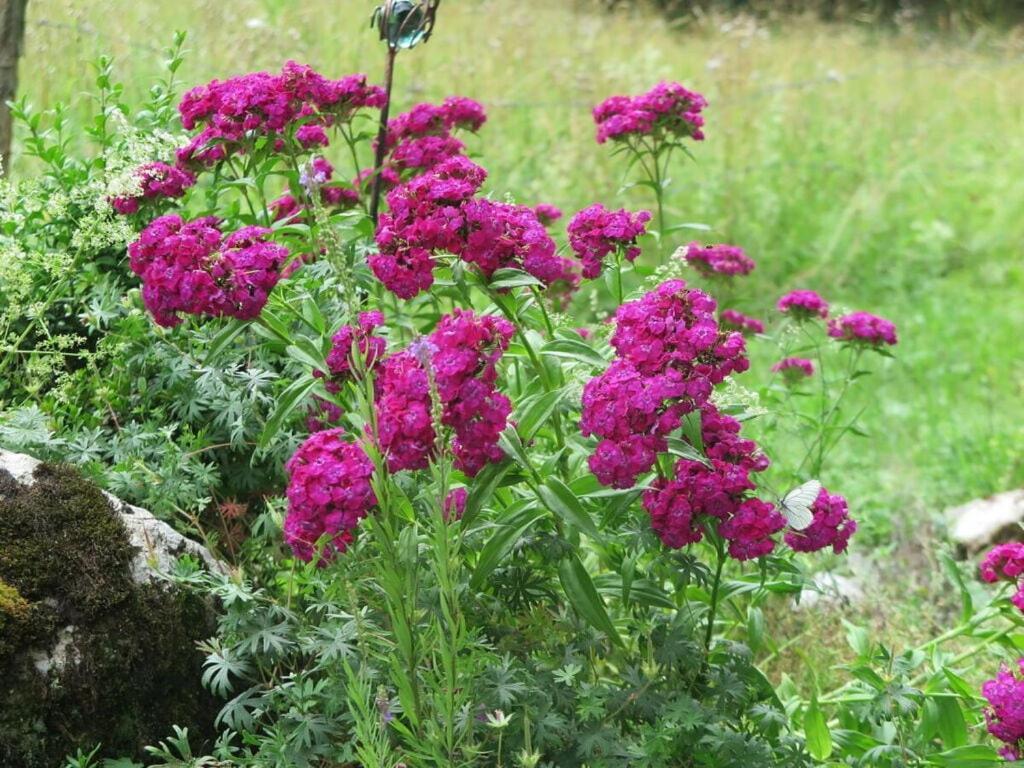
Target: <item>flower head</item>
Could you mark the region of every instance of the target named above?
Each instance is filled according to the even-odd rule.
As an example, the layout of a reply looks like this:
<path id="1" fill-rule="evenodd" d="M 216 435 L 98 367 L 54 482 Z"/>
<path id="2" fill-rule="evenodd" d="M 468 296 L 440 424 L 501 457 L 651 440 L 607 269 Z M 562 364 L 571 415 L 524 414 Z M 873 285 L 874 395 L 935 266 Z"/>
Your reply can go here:
<path id="1" fill-rule="evenodd" d="M 371 371 L 383 357 L 386 349 L 386 342 L 384 338 L 374 335 L 373 331 L 384 323 L 384 316 L 379 310 L 359 313 L 357 326 L 344 325 L 332 337 L 332 345 L 326 359 L 331 378 L 327 389 L 337 388 L 338 383 L 351 376 L 354 350 L 358 350 L 362 370 Z M 320 371 L 315 371 L 314 375 L 322 375 Z"/>
<path id="2" fill-rule="evenodd" d="M 788 531 L 784 538 L 787 545 L 799 552 L 815 552 L 831 546 L 834 553 L 839 554 L 846 550 L 850 538 L 857 531 L 857 523 L 849 517 L 847 502 L 843 496 L 830 494 L 826 489 L 822 488 L 810 510 L 813 516 L 813 520 L 810 526 L 801 531 Z"/>
<path id="3" fill-rule="evenodd" d="M 706 276 L 719 276 L 728 277 L 746 275 L 753 271 L 755 263 L 742 249 L 736 246 L 722 244 L 703 247 L 695 242 L 688 245 L 683 255 L 685 261 Z"/>
<path id="4" fill-rule="evenodd" d="M 1011 601 L 1024 613 L 1024 543 L 1018 542 L 1000 544 L 991 550 L 986 555 L 980 566 L 980 576 L 986 583 L 994 583 L 1000 580 L 1006 580 L 1018 585 L 1018 589 Z"/>
<path id="5" fill-rule="evenodd" d="M 814 362 L 806 358 L 792 357 L 787 357 L 774 364 L 771 369 L 772 373 L 780 373 L 787 384 L 794 384 L 803 379 L 812 377 L 815 372 Z"/>
<path id="6" fill-rule="evenodd" d="M 285 539 L 297 557 L 306 561 L 312 560 L 323 537 L 328 537 L 318 563 L 325 564 L 337 554 L 343 552 L 351 541 L 358 523 L 377 503 L 371 484 L 373 465 L 362 448 L 343 439 L 344 430 L 337 428 L 315 433 L 304 442 L 286 464 L 289 479 L 287 491 L 288 511 L 284 525 Z"/>
<path id="7" fill-rule="evenodd" d="M 640 249 L 636 244 L 637 239 L 646 232 L 645 224 L 652 218 L 649 211 L 631 213 L 623 209 L 611 211 L 598 203 L 580 211 L 574 215 L 568 226 L 569 243 L 576 256 L 582 261 L 582 276 L 592 279 L 600 275 L 605 258 L 611 253 L 618 253 L 631 262 L 640 254 Z"/>
<path id="8" fill-rule="evenodd" d="M 990 706 L 984 711 L 989 733 L 1006 744 L 1000 751 L 1000 756 L 1009 761 L 1024 759 L 1024 659 L 1019 659 L 1017 672 L 1004 665 L 995 679 L 987 681 L 982 687 L 982 693 Z"/>
<path id="9" fill-rule="evenodd" d="M 724 328 L 731 330 L 737 330 L 745 334 L 754 334 L 763 333 L 765 327 L 763 322 L 753 317 L 744 314 L 734 309 L 725 309 L 720 314 L 720 325 Z"/>
<path id="10" fill-rule="evenodd" d="M 661 82 L 648 92 L 635 96 L 612 96 L 594 108 L 593 115 L 597 128 L 597 141 L 602 144 L 609 140 L 628 140 L 640 136 L 653 136 L 656 140 L 689 138 L 700 141 L 704 138 L 703 128 L 704 119 L 701 113 L 708 103 L 701 94 L 689 90 L 677 83 Z"/>
<path id="11" fill-rule="evenodd" d="M 139 208 L 140 200 L 151 200 L 159 198 L 182 198 L 186 191 L 196 183 L 196 178 L 191 172 L 160 162 L 152 162 L 139 167 L 135 172 L 139 185 L 139 194 L 114 198 L 110 203 L 117 213 L 126 214 L 135 213 Z"/>
<path id="12" fill-rule="evenodd" d="M 781 297 L 777 304 L 778 311 L 793 317 L 798 320 L 804 320 L 816 317 L 824 318 L 828 316 L 829 305 L 817 292 L 810 290 L 794 290 Z"/>
<path id="13" fill-rule="evenodd" d="M 891 321 L 867 312 L 855 312 L 830 320 L 828 328 L 829 336 L 847 342 L 878 348 L 884 345 L 894 345 L 898 342 L 895 325 Z"/>

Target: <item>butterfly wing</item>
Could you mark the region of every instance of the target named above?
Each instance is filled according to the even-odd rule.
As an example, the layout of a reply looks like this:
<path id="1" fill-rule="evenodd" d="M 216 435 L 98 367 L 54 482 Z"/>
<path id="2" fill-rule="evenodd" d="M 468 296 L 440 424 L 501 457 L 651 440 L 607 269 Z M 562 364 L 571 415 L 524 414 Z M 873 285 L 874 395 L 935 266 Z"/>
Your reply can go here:
<path id="1" fill-rule="evenodd" d="M 811 509 L 819 494 L 822 489 L 822 484 L 816 480 L 810 480 L 788 492 L 780 501 L 781 510 L 791 528 L 797 531 L 803 531 L 813 523 L 813 516 Z"/>

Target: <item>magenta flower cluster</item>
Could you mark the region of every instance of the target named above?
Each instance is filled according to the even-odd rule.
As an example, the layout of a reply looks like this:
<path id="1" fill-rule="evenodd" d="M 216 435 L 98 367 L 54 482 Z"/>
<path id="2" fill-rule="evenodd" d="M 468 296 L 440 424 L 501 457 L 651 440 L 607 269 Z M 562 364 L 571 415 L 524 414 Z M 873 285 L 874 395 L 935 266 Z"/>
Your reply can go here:
<path id="1" fill-rule="evenodd" d="M 990 734 L 1006 744 L 998 753 L 1005 759 L 1009 761 L 1024 759 L 1024 657 L 1018 661 L 1018 671 L 1014 672 L 1011 668 L 1004 666 L 994 680 L 987 681 L 982 688 L 982 693 L 989 705 L 984 712 Z"/>
<path id="2" fill-rule="evenodd" d="M 706 276 L 720 276 L 727 277 L 747 275 L 755 269 L 755 262 L 739 247 L 725 244 L 702 246 L 696 241 L 688 245 L 683 256 L 684 260 L 690 265 Z"/>
<path id="3" fill-rule="evenodd" d="M 718 411 L 708 402 L 701 409 L 701 432 L 708 463 L 683 458 L 676 461 L 672 478 L 660 478 L 643 494 L 643 505 L 650 515 L 652 528 L 667 547 L 679 548 L 701 541 L 710 520 L 717 521 L 717 531 L 728 543 L 729 555 L 741 561 L 769 554 L 775 547 L 773 536 L 785 526 L 785 519 L 772 504 L 748 496 L 755 486 L 750 476 L 767 468 L 769 462 L 753 441 L 740 438 L 740 422 Z"/>
<path id="4" fill-rule="evenodd" d="M 706 99 L 700 94 L 689 90 L 677 83 L 661 82 L 648 92 L 635 96 L 612 96 L 594 108 L 593 115 L 597 128 L 597 141 L 602 144 L 609 140 L 628 140 L 651 136 L 657 139 L 680 140 L 686 138 L 702 141 L 704 120 L 701 113 L 707 105 Z"/>
<path id="5" fill-rule="evenodd" d="M 540 203 L 533 207 L 534 212 L 540 223 L 546 227 L 551 225 L 556 221 L 562 218 L 563 214 L 562 210 L 554 205 L 546 203 Z"/>
<path id="6" fill-rule="evenodd" d="M 830 320 L 828 326 L 828 336 L 844 341 L 874 347 L 881 347 L 885 345 L 894 345 L 898 342 L 895 325 L 889 320 L 867 312 L 859 311 Z"/>
<path id="7" fill-rule="evenodd" d="M 803 379 L 812 377 L 815 372 L 814 362 L 806 358 L 794 357 L 786 357 L 781 360 L 772 366 L 771 371 L 782 375 L 783 379 L 788 383 L 793 384 Z"/>
<path id="8" fill-rule="evenodd" d="M 351 377 L 354 355 L 358 353 L 362 370 L 371 371 L 384 356 L 386 351 L 386 339 L 372 333 L 385 322 L 382 312 L 374 310 L 358 314 L 358 324 L 354 326 L 348 325 L 342 326 L 331 338 L 331 348 L 326 358 L 330 379 L 325 383 L 328 391 L 337 392 L 340 388 L 340 384 Z M 322 371 L 316 370 L 313 375 L 319 378 L 324 376 Z"/>
<path id="9" fill-rule="evenodd" d="M 645 224 L 652 218 L 649 211 L 631 213 L 624 209 L 613 211 L 607 209 L 602 205 L 597 203 L 580 211 L 571 219 L 567 229 L 570 247 L 581 262 L 583 276 L 590 279 L 598 277 L 601 273 L 604 260 L 610 254 L 615 253 L 632 262 L 641 252 L 635 241 L 646 232 Z"/>
<path id="10" fill-rule="evenodd" d="M 760 320 L 742 313 L 733 309 L 725 309 L 720 314 L 720 325 L 724 328 L 731 330 L 737 330 L 745 334 L 754 334 L 763 333 L 765 328 L 764 323 Z"/>
<path id="11" fill-rule="evenodd" d="M 323 548 L 318 564 L 325 564 L 352 543 L 358 522 L 377 504 L 371 483 L 373 464 L 360 446 L 343 440 L 344 430 L 337 428 L 312 434 L 298 449 L 286 464 L 289 480 L 287 488 L 288 510 L 284 523 L 284 538 L 297 557 L 308 562 L 317 554 L 317 547 L 322 544 Z M 326 543 L 320 542 L 326 536 Z"/>
<path id="12" fill-rule="evenodd" d="M 462 97 L 449 97 L 440 105 L 425 103 L 418 104 L 408 111 L 389 120 L 386 139 L 387 167 L 396 173 L 409 172 L 416 174 L 427 171 L 449 158 L 461 155 L 466 146 L 452 134 L 458 129 L 476 133 L 487 120 L 483 106 L 474 100 Z"/>
<path id="13" fill-rule="evenodd" d="M 276 143 L 282 142 L 290 130 L 294 130 L 296 140 L 306 149 L 327 144 L 325 128 L 350 119 L 359 108 L 384 106 L 385 94 L 381 88 L 368 84 L 364 75 L 356 74 L 336 80 L 327 79 L 309 67 L 289 60 L 278 75 L 262 72 L 251 73 L 197 87 L 185 94 L 178 108 L 184 129 L 202 128 L 178 154 L 178 166 L 208 166 L 226 158 L 230 152 L 247 152 L 263 137 Z"/>
<path id="14" fill-rule="evenodd" d="M 177 168 L 162 162 L 154 162 L 143 165 L 134 171 L 140 182 L 140 194 L 129 197 L 117 197 L 110 201 L 115 211 L 123 215 L 136 213 L 139 209 L 141 201 L 162 198 L 181 198 L 196 182 L 195 176 L 187 170 Z"/>
<path id="15" fill-rule="evenodd" d="M 741 334 L 721 332 L 715 319 L 715 301 L 699 290 L 689 289 L 683 280 L 669 280 L 636 301 L 625 303 L 616 312 L 616 329 L 611 341 L 618 357 L 605 372 L 590 380 L 584 388 L 581 430 L 585 436 L 596 435 L 600 440 L 588 463 L 600 483 L 623 489 L 634 485 L 638 476 L 652 468 L 659 453 L 667 449 L 666 437 L 679 426 L 684 415 L 706 404 L 714 386 L 732 373 L 742 372 L 749 366 Z"/>
<path id="16" fill-rule="evenodd" d="M 824 318 L 828 317 L 829 305 L 817 292 L 810 290 L 794 290 L 781 297 L 777 304 L 777 310 L 798 320 L 804 320 L 816 317 Z"/>
<path id="17" fill-rule="evenodd" d="M 271 231 L 262 227 L 247 226 L 225 237 L 221 233 L 217 217 L 205 217 L 186 222 L 179 215 L 171 214 L 154 219 L 129 247 L 130 267 L 142 279 L 142 298 L 158 324 L 171 328 L 181 322 L 180 314 L 226 316 L 249 320 L 258 316 L 279 279 L 288 256 L 288 249 L 265 238 Z"/>
<path id="18" fill-rule="evenodd" d="M 370 267 L 381 282 L 400 298 L 409 299 L 432 286 L 436 254 L 447 252 L 473 265 L 488 279 L 499 268 L 513 268 L 526 271 L 547 285 L 559 280 L 571 280 L 571 263 L 556 254 L 555 244 L 531 208 L 474 197 L 486 177 L 484 170 L 461 155 L 444 161 L 431 170 L 415 177 L 391 191 L 387 197 L 390 210 L 381 216 L 376 235 L 379 252 L 369 257 Z"/>
<path id="19" fill-rule="evenodd" d="M 407 349 L 383 360 L 376 382 L 376 405 L 379 441 L 391 471 L 426 468 L 434 453 L 436 439 L 431 410 L 431 380 L 436 389 L 441 409 L 441 423 L 453 430 L 452 450 L 457 468 L 472 477 L 489 462 L 498 461 L 504 456 L 497 442 L 511 412 L 511 402 L 496 389 L 497 365 L 514 332 L 513 326 L 504 319 L 456 309 L 453 314 L 442 317 L 434 332 Z"/>
<path id="20" fill-rule="evenodd" d="M 849 517 L 848 506 L 845 498 L 836 494 L 831 494 L 823 487 L 810 510 L 813 516 L 812 525 L 801 531 L 790 530 L 786 533 L 784 538 L 787 545 L 799 552 L 817 552 L 830 546 L 836 555 L 844 552 L 847 548 L 849 540 L 857 529 L 857 522 Z"/>
<path id="21" fill-rule="evenodd" d="M 1024 543 L 1013 542 L 999 545 L 989 551 L 980 566 L 980 573 L 982 580 L 988 583 L 994 583 L 1000 580 L 1007 580 L 1017 585 L 1018 589 L 1011 601 L 1024 613 Z"/>

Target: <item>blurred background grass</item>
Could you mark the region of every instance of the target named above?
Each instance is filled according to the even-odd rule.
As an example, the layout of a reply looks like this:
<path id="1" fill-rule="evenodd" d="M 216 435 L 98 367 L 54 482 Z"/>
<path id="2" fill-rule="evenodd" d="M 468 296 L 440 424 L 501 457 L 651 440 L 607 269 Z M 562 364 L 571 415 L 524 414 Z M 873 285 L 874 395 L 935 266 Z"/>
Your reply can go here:
<path id="1" fill-rule="evenodd" d="M 875 311 L 896 321 L 901 335 L 898 358 L 869 380 L 860 398 L 873 402 L 864 419 L 872 439 L 847 442 L 822 480 L 848 497 L 867 534 L 861 540 L 894 575 L 863 611 L 881 632 L 909 636 L 929 634 L 941 611 L 922 616 L 916 606 L 943 593 L 934 554 L 940 510 L 965 499 L 1024 484 L 1024 40 L 1010 31 L 979 27 L 954 36 L 923 27 L 829 24 L 807 17 L 707 16 L 672 25 L 655 12 L 552 0 L 447 0 L 431 44 L 401 56 L 396 86 L 398 108 L 456 93 L 477 98 L 486 104 L 491 119 L 473 146 L 490 172 L 491 187 L 527 203 L 550 201 L 571 212 L 595 200 L 634 207 L 651 205 L 641 189 L 619 194 L 623 166 L 594 142 L 590 106 L 611 93 L 642 91 L 661 78 L 677 80 L 709 96 L 707 141 L 694 148 L 696 162 L 680 161 L 668 203 L 673 220 L 707 223 L 711 240 L 741 244 L 759 263 L 735 305 L 764 318 L 782 291 L 796 287 L 816 288 L 838 305 Z M 358 70 L 380 79 L 383 51 L 369 28 L 370 0 L 265 0 L 150 2 L 135 0 L 31 0 L 21 90 L 37 107 L 78 100 L 92 85 L 87 62 L 100 53 L 113 53 L 129 105 L 149 86 L 174 29 L 188 30 L 190 53 L 180 75 L 189 84 L 260 68 L 277 69 L 287 57 L 310 63 L 331 77 Z M 903 611 L 878 610 L 884 601 L 896 601 Z"/>

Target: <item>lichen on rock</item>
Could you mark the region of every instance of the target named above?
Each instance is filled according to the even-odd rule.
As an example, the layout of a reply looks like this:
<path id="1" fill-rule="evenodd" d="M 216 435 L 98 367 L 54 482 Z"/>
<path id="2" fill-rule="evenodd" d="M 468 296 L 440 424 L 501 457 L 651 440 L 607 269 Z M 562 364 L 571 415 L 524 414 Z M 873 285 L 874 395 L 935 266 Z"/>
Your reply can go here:
<path id="1" fill-rule="evenodd" d="M 70 467 L 40 464 L 22 456 L 0 451 L 0 765 L 11 768 L 59 766 L 68 752 L 102 743 L 101 755 L 139 754 L 143 746 L 164 737 L 173 723 L 188 727 L 192 734 L 208 733 L 217 706 L 200 685 L 202 656 L 194 643 L 213 634 L 216 620 L 211 606 L 202 598 L 157 578 L 153 565 L 166 569 L 178 555 L 188 553 L 216 568 L 212 555 L 143 511 L 114 500 Z"/>

